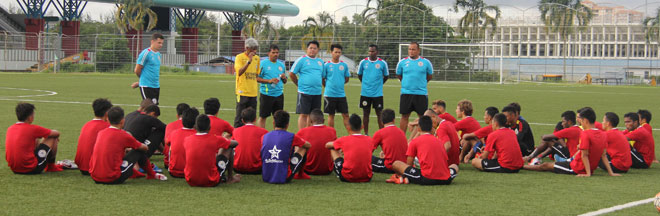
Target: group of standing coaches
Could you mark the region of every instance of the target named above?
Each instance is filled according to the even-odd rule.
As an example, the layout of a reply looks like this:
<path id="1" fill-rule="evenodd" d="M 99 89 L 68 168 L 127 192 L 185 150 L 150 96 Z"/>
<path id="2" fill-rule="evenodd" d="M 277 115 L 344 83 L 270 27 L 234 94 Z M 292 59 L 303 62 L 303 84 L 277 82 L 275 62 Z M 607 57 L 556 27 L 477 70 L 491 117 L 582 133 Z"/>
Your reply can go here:
<path id="1" fill-rule="evenodd" d="M 318 55 L 320 44 L 316 41 L 309 41 L 307 45 L 306 54 L 295 61 L 288 74 L 290 79 L 297 87 L 296 113 L 299 114 L 298 123 L 299 130 L 309 125 L 309 115 L 313 109 L 320 109 L 322 100 L 324 101 L 324 112 L 329 114 L 329 125 L 334 127 L 334 114 L 340 112 L 343 118 L 343 125 L 347 128 L 348 110 L 344 84 L 348 82 L 350 75 L 348 65 L 339 59 L 343 48 L 337 44 L 331 45 L 332 61 L 324 62 Z M 287 82 L 286 66 L 279 59 L 279 48 L 276 44 L 269 47 L 268 59 L 261 60 L 256 54 L 259 47 L 258 40 L 250 38 L 245 41 L 245 51 L 235 57 L 235 71 L 236 115 L 233 127 L 243 126 L 240 115 L 243 110 L 249 107 L 257 110 L 257 98 L 259 94 L 259 115 L 258 126 L 265 127 L 266 119 L 284 107 L 283 87 Z M 410 115 L 413 111 L 420 117 L 428 107 L 428 95 L 427 84 L 432 78 L 433 69 L 430 61 L 420 56 L 420 48 L 418 43 L 411 41 L 408 51 L 409 56 L 400 60 L 396 67 L 396 75 L 401 83 L 399 112 L 402 116 L 399 127 L 405 131 L 408 125 Z M 362 84 L 360 94 L 359 107 L 363 109 L 363 122 L 365 134 L 369 131 L 369 116 L 373 107 L 378 118 L 378 127 L 383 128 L 380 112 L 384 109 L 383 86 L 389 75 L 389 66 L 384 60 L 378 57 L 378 45 L 369 45 L 368 56 L 359 62 L 357 74 Z M 150 99 L 158 105 L 160 88 L 159 77 L 161 58 L 159 51 L 163 45 L 163 36 L 155 33 L 151 39 L 151 46 L 140 53 L 134 70 L 140 81 L 132 84 L 133 89 L 139 87 L 142 99 Z"/>

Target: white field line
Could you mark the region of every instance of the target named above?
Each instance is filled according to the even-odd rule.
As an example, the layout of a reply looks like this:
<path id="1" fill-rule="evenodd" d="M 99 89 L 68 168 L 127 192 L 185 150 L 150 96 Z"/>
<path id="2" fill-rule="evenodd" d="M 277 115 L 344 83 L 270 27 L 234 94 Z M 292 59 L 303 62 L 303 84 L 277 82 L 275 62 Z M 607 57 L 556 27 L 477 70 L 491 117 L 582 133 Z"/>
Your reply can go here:
<path id="1" fill-rule="evenodd" d="M 595 211 L 579 215 L 580 216 L 595 216 L 609 213 L 627 208 L 631 208 L 632 207 L 649 203 L 653 202 L 655 198 L 650 198 L 648 199 L 647 199 L 631 202 L 624 204 L 611 207 L 602 209 Z"/>

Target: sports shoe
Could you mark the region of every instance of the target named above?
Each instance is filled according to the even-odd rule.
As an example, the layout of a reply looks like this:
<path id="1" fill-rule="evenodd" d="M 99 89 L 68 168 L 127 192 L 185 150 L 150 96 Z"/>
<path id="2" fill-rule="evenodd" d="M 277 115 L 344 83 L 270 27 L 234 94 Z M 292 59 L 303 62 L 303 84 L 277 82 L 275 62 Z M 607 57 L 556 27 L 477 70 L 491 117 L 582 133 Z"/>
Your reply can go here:
<path id="1" fill-rule="evenodd" d="M 76 165 L 73 161 L 66 159 L 65 160 L 59 161 L 56 162 L 56 165 L 61 165 L 63 169 L 78 169 L 77 163 Z"/>
<path id="2" fill-rule="evenodd" d="M 396 181 L 399 177 L 397 174 L 392 174 L 389 179 L 386 179 L 386 183 L 395 183 Z"/>
<path id="3" fill-rule="evenodd" d="M 158 167 L 153 163 L 151 163 L 152 168 L 154 172 L 158 173 L 162 173 L 163 171 L 162 169 Z"/>
<path id="4" fill-rule="evenodd" d="M 542 159 L 537 157 L 535 158 L 534 158 L 527 164 L 530 165 L 540 165 L 542 163 Z"/>
<path id="5" fill-rule="evenodd" d="M 408 178 L 401 176 L 399 176 L 394 183 L 397 184 L 409 184 L 409 182 Z"/>
<path id="6" fill-rule="evenodd" d="M 162 181 L 166 181 L 168 178 L 164 175 L 160 173 L 156 173 L 153 177 L 149 176 L 148 175 L 147 179 L 154 179 Z"/>

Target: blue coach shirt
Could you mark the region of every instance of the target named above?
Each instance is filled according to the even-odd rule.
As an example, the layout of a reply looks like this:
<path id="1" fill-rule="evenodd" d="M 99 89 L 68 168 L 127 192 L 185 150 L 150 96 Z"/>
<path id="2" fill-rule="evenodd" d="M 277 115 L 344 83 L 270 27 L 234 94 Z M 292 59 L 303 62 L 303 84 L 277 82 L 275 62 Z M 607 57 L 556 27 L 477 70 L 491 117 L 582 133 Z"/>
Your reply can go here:
<path id="1" fill-rule="evenodd" d="M 432 75 L 433 71 L 432 66 L 430 61 L 420 56 L 416 59 L 412 59 L 409 57 L 404 58 L 397 64 L 396 73 L 398 75 L 402 75 L 401 86 L 401 94 L 424 95 L 428 95 L 427 86 L 427 75 Z"/>
<path id="2" fill-rule="evenodd" d="M 389 71 L 387 63 L 383 59 L 379 58 L 375 61 L 370 61 L 369 58 L 365 58 L 364 60 L 360 61 L 358 68 L 358 75 L 362 75 L 361 96 L 370 97 L 379 97 L 383 96 L 383 77 L 389 75 Z"/>
<path id="3" fill-rule="evenodd" d="M 261 160 L 262 158 L 262 178 L 264 182 L 273 183 L 285 183 L 289 174 L 289 161 L 292 155 L 292 145 L 294 137 L 294 134 L 283 130 L 274 130 L 262 136 Z"/>
<path id="4" fill-rule="evenodd" d="M 324 64 L 322 59 L 318 58 L 312 58 L 305 55 L 297 59 L 294 63 L 290 71 L 298 76 L 298 92 L 309 95 L 322 95 L 322 80 L 323 66 Z"/>
<path id="5" fill-rule="evenodd" d="M 161 54 L 152 50 L 148 48 L 142 51 L 139 55 L 136 64 L 142 65 L 143 67 L 140 77 L 139 82 L 139 86 L 143 87 L 156 88 L 160 88 L 159 79 L 159 75 L 161 60 Z"/>
<path id="6" fill-rule="evenodd" d="M 346 97 L 345 92 L 344 86 L 346 77 L 350 77 L 350 73 L 348 69 L 348 65 L 345 62 L 341 61 L 338 63 L 333 63 L 332 61 L 328 61 L 324 66 L 322 77 L 327 80 L 326 81 L 324 97 Z"/>
<path id="7" fill-rule="evenodd" d="M 275 78 L 281 80 L 277 84 L 265 83 L 260 83 L 260 93 L 269 96 L 274 97 L 278 97 L 283 94 L 283 83 L 280 77 L 280 75 L 285 73 L 285 64 L 279 61 L 273 62 L 267 59 L 261 61 L 260 65 L 261 67 L 261 73 L 258 75 L 260 78 L 269 80 Z"/>

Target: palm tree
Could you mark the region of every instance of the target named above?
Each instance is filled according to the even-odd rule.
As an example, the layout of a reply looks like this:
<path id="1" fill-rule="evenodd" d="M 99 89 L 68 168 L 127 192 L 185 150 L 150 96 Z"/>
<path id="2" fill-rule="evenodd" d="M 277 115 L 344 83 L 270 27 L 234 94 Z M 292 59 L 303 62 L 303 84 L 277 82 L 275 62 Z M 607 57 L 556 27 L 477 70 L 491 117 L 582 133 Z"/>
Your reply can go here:
<path id="1" fill-rule="evenodd" d="M 365 23 L 374 16 L 375 16 L 379 13 L 377 12 L 382 9 L 382 7 L 384 0 L 367 0 L 366 7 L 361 13 L 360 15 L 362 19 L 361 18 L 362 23 L 359 24 L 363 24 Z M 370 6 L 373 1 L 375 3 L 375 7 L 372 7 Z"/>
<path id="2" fill-rule="evenodd" d="M 121 33 L 125 34 L 129 41 L 128 46 L 135 58 L 141 48 L 141 34 L 144 29 L 145 16 L 149 17 L 146 30 L 148 31 L 154 28 L 157 23 L 157 14 L 149 8 L 153 4 L 151 0 L 118 0 L 118 4 L 114 19 L 117 26 Z M 132 37 L 131 35 L 136 35 L 136 37 Z M 135 30 L 135 34 L 131 32 Z"/>
<path id="3" fill-rule="evenodd" d="M 656 16 L 652 17 L 646 17 L 643 21 L 642 23 L 644 27 L 646 40 L 647 42 L 651 42 L 655 41 L 656 42 L 660 41 L 660 8 L 658 8 L 657 11 Z"/>
<path id="4" fill-rule="evenodd" d="M 586 29 L 593 17 L 592 10 L 584 5 L 581 0 L 541 0 L 539 4 L 539 10 L 541 14 L 541 21 L 546 25 L 546 34 L 553 33 L 557 33 L 563 42 L 563 48 L 561 49 L 563 57 L 563 77 L 566 77 L 566 63 L 568 40 L 569 35 L 573 34 L 575 30 L 574 25 L 579 25 L 577 29 L 581 31 Z"/>
<path id="5" fill-rule="evenodd" d="M 334 20 L 328 12 L 324 11 L 317 14 L 316 17 L 309 17 L 303 21 L 303 25 L 305 29 L 309 33 L 305 35 L 302 39 L 302 46 L 304 50 L 307 40 L 316 40 L 320 42 L 322 47 L 329 49 L 333 36 L 333 28 L 335 24 Z"/>
<path id="6" fill-rule="evenodd" d="M 490 5 L 486 4 L 483 0 L 456 0 L 453 7 L 455 12 L 459 12 L 459 8 L 463 11 L 465 11 L 465 15 L 459 20 L 458 32 L 472 40 L 481 40 L 485 35 L 485 31 L 488 26 L 491 26 L 491 35 L 494 34 L 497 26 L 497 20 L 501 17 L 501 12 L 498 6 Z M 495 13 L 495 17 L 492 17 L 489 13 Z"/>
<path id="7" fill-rule="evenodd" d="M 246 18 L 246 26 L 243 30 L 244 35 L 248 37 L 256 38 L 259 40 L 265 39 L 269 41 L 279 39 L 279 33 L 276 28 L 274 28 L 270 20 L 267 16 L 268 12 L 271 7 L 268 5 L 261 6 L 260 4 L 255 4 L 257 5 L 253 5 L 253 10 L 246 11 L 243 13 Z"/>

